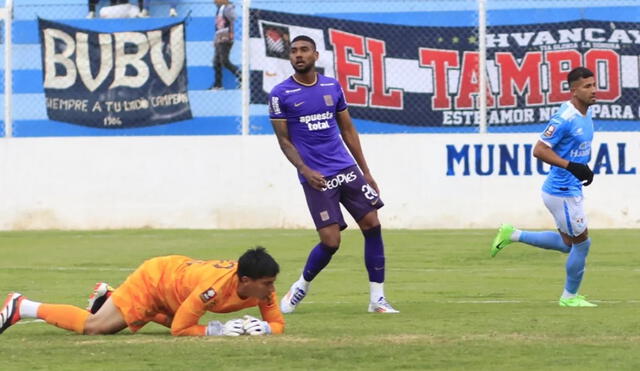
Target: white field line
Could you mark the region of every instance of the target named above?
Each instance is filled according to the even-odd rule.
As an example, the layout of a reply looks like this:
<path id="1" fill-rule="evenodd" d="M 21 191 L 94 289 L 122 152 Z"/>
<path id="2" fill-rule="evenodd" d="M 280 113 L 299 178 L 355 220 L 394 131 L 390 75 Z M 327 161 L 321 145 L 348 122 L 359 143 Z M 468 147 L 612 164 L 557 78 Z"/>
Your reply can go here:
<path id="1" fill-rule="evenodd" d="M 440 301 L 436 300 L 435 303 L 458 304 L 529 304 L 536 303 L 536 301 L 512 300 L 452 300 Z M 590 300 L 591 302 L 609 305 L 618 304 L 639 304 L 640 300 L 613 301 L 603 300 Z M 341 301 L 333 302 L 323 302 L 305 301 L 305 306 L 310 305 L 339 305 L 346 304 L 351 305 L 360 303 L 352 302 L 345 302 Z M 21 320 L 14 325 L 24 325 L 41 323 L 45 323 L 45 321 L 40 319 L 35 319 L 31 320 Z M 557 303 L 557 301 L 547 301 L 547 303 Z"/>
<path id="2" fill-rule="evenodd" d="M 463 299 L 461 300 L 427 300 L 421 303 L 421 305 L 428 305 L 429 303 L 462 304 L 522 304 L 545 303 L 553 303 L 557 304 L 557 300 L 551 301 L 519 300 L 475 300 L 471 299 L 467 300 Z M 305 307 L 307 304 L 316 305 L 345 305 L 362 304 L 362 302 L 342 301 L 329 302 L 327 301 L 320 302 L 308 301 L 304 301 Z M 640 304 L 640 300 L 593 300 L 589 299 L 590 302 L 606 304 Z M 403 303 L 394 301 L 394 304 L 401 304 Z"/>
<path id="3" fill-rule="evenodd" d="M 129 272 L 134 271 L 135 268 L 111 267 L 74 267 L 52 266 L 47 267 L 37 266 L 13 266 L 9 267 L 5 267 L 4 269 L 25 270 L 50 271 L 122 271 Z"/>
<path id="4" fill-rule="evenodd" d="M 524 267 L 520 268 L 516 267 L 506 268 L 505 267 L 499 268 L 488 267 L 483 269 L 473 268 L 474 269 L 464 268 L 386 268 L 387 271 L 408 272 L 463 272 L 471 274 L 481 272 L 523 272 L 533 270 L 533 267 L 529 268 Z M 135 270 L 135 267 L 76 267 L 54 266 L 10 266 L 8 267 L 0 267 L 3 269 L 26 270 L 51 271 L 116 271 L 131 272 Z M 636 272 L 640 272 L 640 268 L 629 269 L 621 268 L 613 268 L 609 267 L 605 268 L 589 267 L 589 271 L 594 272 L 623 271 Z M 348 268 L 326 268 L 322 271 L 342 272 L 340 271 L 351 271 L 354 269 Z"/>
<path id="5" fill-rule="evenodd" d="M 45 321 L 40 319 L 34 319 L 32 320 L 22 320 L 14 324 L 15 325 L 22 325 L 38 323 L 45 323 Z"/>

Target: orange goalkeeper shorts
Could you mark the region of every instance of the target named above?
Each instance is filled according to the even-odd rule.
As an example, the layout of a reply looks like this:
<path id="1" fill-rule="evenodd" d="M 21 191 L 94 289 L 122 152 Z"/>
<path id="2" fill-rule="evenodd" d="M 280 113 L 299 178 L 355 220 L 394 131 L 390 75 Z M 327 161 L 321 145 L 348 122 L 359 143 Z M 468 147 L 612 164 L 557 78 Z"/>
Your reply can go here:
<path id="1" fill-rule="evenodd" d="M 146 261 L 140 266 L 126 279 L 124 283 L 115 290 L 111 296 L 112 301 L 121 313 L 130 330 L 135 333 L 146 324 L 151 321 L 158 312 L 164 312 L 158 306 L 158 302 L 154 295 L 155 291 L 153 288 L 162 275 L 163 269 L 169 260 L 165 257 L 160 258 L 154 258 Z"/>

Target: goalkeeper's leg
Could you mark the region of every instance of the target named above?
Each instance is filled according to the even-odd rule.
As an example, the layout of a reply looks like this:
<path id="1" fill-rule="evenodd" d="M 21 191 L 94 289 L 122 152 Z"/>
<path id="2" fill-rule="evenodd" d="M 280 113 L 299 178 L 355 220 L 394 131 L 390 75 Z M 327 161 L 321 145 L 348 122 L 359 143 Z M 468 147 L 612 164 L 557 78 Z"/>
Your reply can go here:
<path id="1" fill-rule="evenodd" d="M 111 295 L 114 290 L 108 283 L 104 282 L 98 282 L 94 287 L 93 291 L 90 295 L 88 300 L 88 304 L 86 308 L 89 312 L 93 314 L 97 313 L 102 306 Z"/>
<path id="2" fill-rule="evenodd" d="M 95 315 L 101 308 L 114 291 L 113 287 L 111 287 L 108 283 L 104 282 L 98 282 L 95 286 L 93 291 L 90 295 L 88 301 L 87 311 Z M 152 321 L 168 328 L 171 328 L 173 317 L 167 315 L 162 313 L 157 313 L 152 319 Z"/>
<path id="3" fill-rule="evenodd" d="M 57 327 L 81 334 L 95 335 L 96 334 L 110 334 L 115 333 L 125 328 L 126 324 L 120 312 L 115 306 L 109 298 L 97 314 L 92 314 L 78 307 L 62 304 L 49 304 L 32 301 L 17 293 L 11 293 L 3 307 L 1 319 L 3 331 L 21 319 L 37 318 Z"/>

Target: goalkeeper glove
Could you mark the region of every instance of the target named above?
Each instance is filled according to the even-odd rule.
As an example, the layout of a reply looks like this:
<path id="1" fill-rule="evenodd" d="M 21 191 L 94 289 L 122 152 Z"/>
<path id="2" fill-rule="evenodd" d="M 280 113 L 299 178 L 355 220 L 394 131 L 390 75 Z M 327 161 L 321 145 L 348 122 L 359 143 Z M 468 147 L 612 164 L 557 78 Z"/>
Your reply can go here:
<path id="1" fill-rule="evenodd" d="M 590 168 L 585 164 L 573 162 L 569 162 L 566 168 L 566 170 L 572 173 L 576 178 L 582 182 L 584 181 L 583 186 L 587 186 L 591 184 L 593 180 L 594 174 Z"/>
<path id="2" fill-rule="evenodd" d="M 244 323 L 243 327 L 245 332 L 250 335 L 260 335 L 271 334 L 271 328 L 268 322 L 260 320 L 254 317 L 245 314 L 244 319 Z"/>
<path id="3" fill-rule="evenodd" d="M 206 331 L 206 336 L 239 336 L 245 333 L 243 325 L 244 321 L 241 319 L 234 319 L 230 320 L 223 324 L 219 321 L 210 321 L 207 326 Z"/>

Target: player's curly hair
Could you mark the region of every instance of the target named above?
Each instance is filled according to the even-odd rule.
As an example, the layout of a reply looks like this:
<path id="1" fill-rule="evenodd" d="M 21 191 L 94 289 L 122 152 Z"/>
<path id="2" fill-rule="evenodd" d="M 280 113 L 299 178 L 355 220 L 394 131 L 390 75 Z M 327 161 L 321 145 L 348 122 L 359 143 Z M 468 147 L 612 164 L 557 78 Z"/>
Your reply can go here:
<path id="1" fill-rule="evenodd" d="M 279 272 L 279 266 L 272 256 L 267 253 L 265 248 L 260 246 L 255 247 L 257 248 L 249 249 L 238 259 L 238 266 L 237 275 L 240 277 L 246 276 L 252 279 L 257 279 L 265 277 L 275 277 Z"/>

